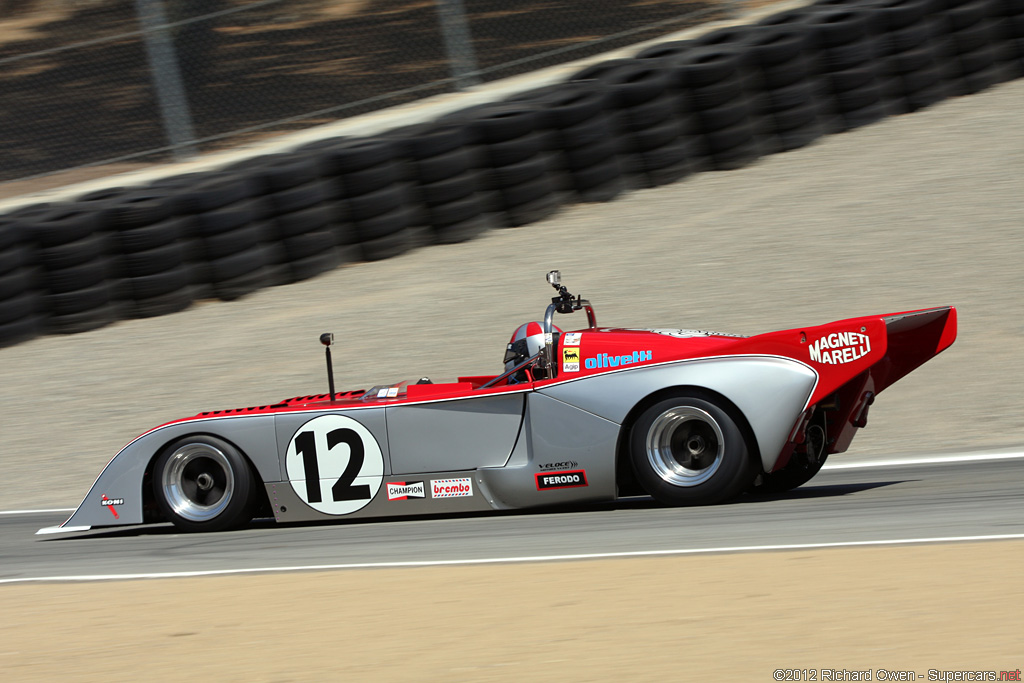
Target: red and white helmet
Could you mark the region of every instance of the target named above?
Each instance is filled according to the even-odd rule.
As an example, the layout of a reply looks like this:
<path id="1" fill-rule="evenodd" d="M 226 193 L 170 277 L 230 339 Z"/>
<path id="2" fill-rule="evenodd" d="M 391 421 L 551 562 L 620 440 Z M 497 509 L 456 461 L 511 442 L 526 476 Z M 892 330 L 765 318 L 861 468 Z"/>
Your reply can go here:
<path id="1" fill-rule="evenodd" d="M 520 326 L 513 334 L 507 347 L 505 357 L 505 371 L 511 370 L 516 365 L 538 353 L 545 345 L 545 338 L 542 323 L 538 322 L 530 322 Z M 552 325 L 552 333 L 561 335 L 561 330 Z"/>

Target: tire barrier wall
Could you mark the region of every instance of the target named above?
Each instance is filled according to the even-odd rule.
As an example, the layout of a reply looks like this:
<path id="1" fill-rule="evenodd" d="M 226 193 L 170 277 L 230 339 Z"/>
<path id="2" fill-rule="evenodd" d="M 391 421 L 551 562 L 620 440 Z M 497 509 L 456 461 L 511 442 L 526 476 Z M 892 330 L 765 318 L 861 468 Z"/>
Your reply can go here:
<path id="1" fill-rule="evenodd" d="M 371 137 L 323 139 L 286 153 L 255 157 L 215 171 L 172 176 L 142 187 L 104 189 L 64 202 L 26 206 L 0 217 L 0 347 L 47 333 L 77 333 L 121 319 L 161 315 L 182 310 L 199 298 L 235 299 L 263 287 L 298 282 L 349 262 L 385 259 L 426 244 L 462 242 L 492 228 L 521 226 L 550 216 L 568 202 L 607 202 L 627 190 L 669 184 L 696 172 L 740 168 L 763 155 L 803 147 L 825 134 L 845 131 L 1024 75 L 1024 0 L 821 0 L 815 4 L 770 15 L 758 23 L 715 30 L 696 39 L 656 44 L 627 59 L 608 60 L 584 69 L 563 82 Z"/>

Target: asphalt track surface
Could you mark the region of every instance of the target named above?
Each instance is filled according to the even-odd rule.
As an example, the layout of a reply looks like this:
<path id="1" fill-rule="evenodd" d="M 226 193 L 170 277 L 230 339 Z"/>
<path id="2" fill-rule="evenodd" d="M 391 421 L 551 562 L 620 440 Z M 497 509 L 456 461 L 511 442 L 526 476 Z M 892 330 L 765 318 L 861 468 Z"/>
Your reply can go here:
<path id="1" fill-rule="evenodd" d="M 453 518 L 412 518 L 398 521 L 278 526 L 269 520 L 258 521 L 245 530 L 212 534 L 180 534 L 170 525 L 122 528 L 56 536 L 33 536 L 36 529 L 62 521 L 60 512 L 0 515 L 0 584 L 51 578 L 112 578 L 262 571 L 490 561 L 499 558 L 512 561 L 623 554 L 670 554 L 675 552 L 782 549 L 786 546 L 935 541 L 961 538 L 1024 538 L 1024 502 L 1018 485 L 1024 475 L 1024 459 L 1018 454 L 1003 458 L 919 464 L 876 464 L 824 471 L 807 485 L 781 496 L 743 498 L 733 504 L 699 508 L 666 508 L 644 497 L 580 509 L 476 515 Z"/>

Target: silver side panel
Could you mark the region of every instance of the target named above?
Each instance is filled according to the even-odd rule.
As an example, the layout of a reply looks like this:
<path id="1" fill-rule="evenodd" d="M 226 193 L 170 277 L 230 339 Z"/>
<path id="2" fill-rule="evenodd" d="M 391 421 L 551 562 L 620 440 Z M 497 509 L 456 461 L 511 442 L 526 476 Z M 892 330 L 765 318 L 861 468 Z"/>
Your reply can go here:
<path id="1" fill-rule="evenodd" d="M 386 407 L 389 446 L 393 471 L 397 474 L 467 470 L 483 467 L 500 467 L 505 465 L 515 444 L 523 417 L 525 393 L 518 393 L 422 404 Z"/>
<path id="2" fill-rule="evenodd" d="M 680 386 L 693 386 L 706 388 L 725 396 L 743 412 L 755 434 L 765 470 L 770 471 L 779 455 L 798 417 L 805 407 L 817 381 L 817 374 L 805 364 L 786 358 L 767 356 L 735 356 L 687 361 L 643 367 L 588 377 L 542 389 L 542 393 L 619 424 L 623 422 L 631 409 L 644 398 L 659 390 Z"/>
<path id="3" fill-rule="evenodd" d="M 273 415 L 247 415 L 230 417 L 214 417 L 173 424 L 158 428 L 136 439 L 119 452 L 106 466 L 79 507 L 63 526 L 105 526 L 142 524 L 142 487 L 143 475 L 152 458 L 166 445 L 178 438 L 193 434 L 211 434 L 231 442 L 249 457 L 264 480 L 281 479 L 281 466 L 277 451 Z M 110 501 L 124 501 L 112 506 L 103 504 L 103 496 Z"/>
<path id="4" fill-rule="evenodd" d="M 612 500 L 616 497 L 615 476 L 615 448 L 620 426 L 616 423 L 544 395 L 532 393 L 528 397 L 523 433 L 507 466 L 499 469 L 481 469 L 479 473 L 493 497 L 490 504 L 499 509 L 530 507 L 577 502 Z M 572 477 L 568 485 L 545 485 L 537 476 Z M 585 484 L 578 480 L 581 475 Z"/>

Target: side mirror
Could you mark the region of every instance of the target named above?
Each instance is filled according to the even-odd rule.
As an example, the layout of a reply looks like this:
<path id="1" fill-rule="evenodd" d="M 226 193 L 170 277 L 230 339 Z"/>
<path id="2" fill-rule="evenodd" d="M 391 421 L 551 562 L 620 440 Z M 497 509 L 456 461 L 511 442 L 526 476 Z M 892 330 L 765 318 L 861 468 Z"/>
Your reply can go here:
<path id="1" fill-rule="evenodd" d="M 333 333 L 324 333 L 320 335 L 320 343 L 328 347 L 332 345 L 334 341 L 334 337 Z"/>
<path id="2" fill-rule="evenodd" d="M 546 278 L 547 282 L 557 289 L 560 285 L 560 280 L 561 276 L 559 270 L 553 270 L 548 272 Z"/>

